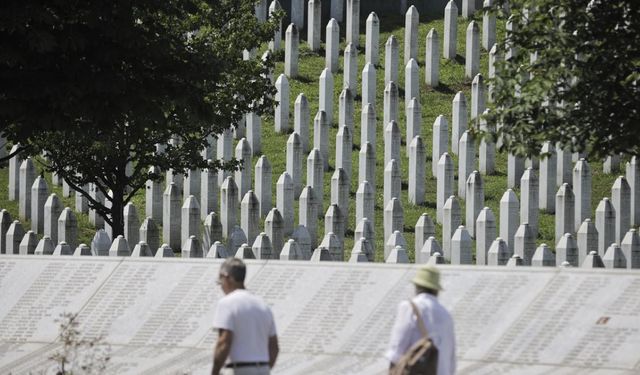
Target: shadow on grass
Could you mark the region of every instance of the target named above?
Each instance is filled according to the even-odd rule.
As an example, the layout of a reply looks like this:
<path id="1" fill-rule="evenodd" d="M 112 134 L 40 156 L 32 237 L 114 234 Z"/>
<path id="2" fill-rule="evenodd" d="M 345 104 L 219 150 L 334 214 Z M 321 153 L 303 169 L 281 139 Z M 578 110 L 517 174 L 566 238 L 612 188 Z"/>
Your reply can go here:
<path id="1" fill-rule="evenodd" d="M 307 76 L 301 75 L 299 75 L 294 79 L 302 83 L 306 84 L 310 84 L 315 82 L 315 80 Z"/>

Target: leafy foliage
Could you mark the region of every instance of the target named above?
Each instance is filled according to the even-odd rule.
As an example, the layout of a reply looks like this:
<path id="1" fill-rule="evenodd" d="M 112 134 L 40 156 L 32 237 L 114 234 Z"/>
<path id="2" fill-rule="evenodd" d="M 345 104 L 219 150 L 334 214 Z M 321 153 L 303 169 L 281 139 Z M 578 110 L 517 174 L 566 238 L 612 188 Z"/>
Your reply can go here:
<path id="1" fill-rule="evenodd" d="M 511 30 L 497 46 L 504 59 L 498 59 L 496 66 L 496 78 L 492 80 L 494 105 L 487 119 L 490 123 L 502 125 L 497 135 L 503 138 L 503 148 L 521 155 L 537 155 L 544 141 L 559 142 L 563 147 L 601 157 L 615 153 L 640 154 L 640 32 L 640 1 L 629 0 L 509 0 Z M 498 9 L 502 12 L 505 0 L 498 0 Z"/>
<path id="2" fill-rule="evenodd" d="M 91 183 L 111 200 L 108 205 L 93 199 L 86 191 L 82 193 L 114 229 L 114 235 L 122 233 L 122 208 L 149 179 L 160 180 L 161 174 L 148 174 L 149 166 L 180 171 L 199 168 L 232 169 L 238 167 L 236 162 L 205 161 L 200 154 L 207 144 L 207 137 L 219 134 L 240 121 L 243 114 L 251 111 L 261 113 L 273 106 L 270 96 L 276 92 L 267 75 L 274 65 L 271 59 L 243 59 L 243 50 L 251 50 L 267 42 L 273 35 L 278 19 L 260 23 L 255 15 L 254 1 L 248 0 L 158 0 L 90 2 L 76 1 L 37 1 L 23 2 L 10 0 L 0 5 L 0 31 L 2 38 L 0 61 L 0 120 L 6 137 L 27 147 L 32 154 L 45 152 L 47 170 L 56 172 L 77 190 Z"/>

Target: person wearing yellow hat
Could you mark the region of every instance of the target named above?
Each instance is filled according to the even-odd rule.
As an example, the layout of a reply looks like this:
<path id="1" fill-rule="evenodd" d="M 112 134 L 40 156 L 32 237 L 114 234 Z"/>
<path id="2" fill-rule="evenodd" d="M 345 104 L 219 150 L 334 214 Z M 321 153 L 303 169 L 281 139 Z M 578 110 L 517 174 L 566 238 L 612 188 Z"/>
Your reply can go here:
<path id="1" fill-rule="evenodd" d="M 440 281 L 440 273 L 438 269 L 432 266 L 420 267 L 411 282 L 415 285 L 416 294 L 412 299 L 401 302 L 398 307 L 388 349 L 385 355 L 390 362 L 390 370 L 412 346 L 423 337 L 417 317 L 418 314 L 423 322 L 429 337 L 438 350 L 437 375 L 444 375 L 455 374 L 456 370 L 455 345 L 455 339 L 453 319 L 450 314 L 440 303 L 437 298 L 439 292 L 443 290 Z M 415 313 L 412 304 L 417 308 Z"/>

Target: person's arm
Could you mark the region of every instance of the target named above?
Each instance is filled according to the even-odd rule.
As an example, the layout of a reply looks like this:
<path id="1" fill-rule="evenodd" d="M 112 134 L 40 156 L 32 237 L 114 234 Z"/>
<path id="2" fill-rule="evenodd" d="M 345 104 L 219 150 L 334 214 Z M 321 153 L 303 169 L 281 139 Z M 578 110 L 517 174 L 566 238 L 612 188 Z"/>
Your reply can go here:
<path id="1" fill-rule="evenodd" d="M 278 339 L 276 335 L 269 337 L 268 345 L 269 357 L 269 367 L 272 368 L 274 367 L 277 357 L 279 353 L 279 348 Z"/>
<path id="2" fill-rule="evenodd" d="M 233 332 L 229 330 L 223 329 L 219 329 L 219 334 L 217 342 L 214 351 L 214 363 L 212 371 L 212 375 L 219 375 L 220 372 L 228 356 L 230 351 L 233 338 Z"/>

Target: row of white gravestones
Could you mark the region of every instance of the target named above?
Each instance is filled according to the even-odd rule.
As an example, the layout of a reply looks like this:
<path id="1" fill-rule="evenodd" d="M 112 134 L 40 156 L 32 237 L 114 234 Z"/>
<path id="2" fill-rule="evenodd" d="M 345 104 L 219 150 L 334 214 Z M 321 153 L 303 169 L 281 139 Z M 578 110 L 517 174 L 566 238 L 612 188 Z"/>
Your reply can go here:
<path id="1" fill-rule="evenodd" d="M 528 216 L 524 211 L 535 211 L 535 199 L 527 198 L 528 196 L 533 194 L 535 184 L 532 185 L 531 181 L 535 176 L 532 169 L 528 169 L 522 179 L 523 193 L 523 202 L 528 204 L 521 209 L 521 222 L 534 222 L 538 221 Z M 482 207 L 482 202 L 471 204 L 472 197 L 479 197 L 475 200 L 482 199 L 482 194 L 473 193 L 476 191 L 472 186 L 477 185 L 481 186 L 481 182 L 476 178 L 480 175 L 476 172 L 471 175 L 467 182 L 468 187 L 467 194 L 468 205 L 467 208 L 467 224 L 469 221 L 469 217 L 475 217 L 481 205 Z M 194 211 L 194 208 L 197 208 L 197 201 L 191 196 L 185 203 L 182 208 L 182 220 L 183 226 L 194 228 L 199 227 L 199 217 L 200 215 L 197 209 L 193 212 L 189 213 L 189 211 Z M 631 195 L 630 190 L 623 177 L 620 177 L 616 182 L 612 190 L 614 198 L 617 199 L 617 206 L 622 207 L 628 207 Z M 565 208 L 566 205 L 571 206 L 571 201 L 570 197 L 564 197 L 568 195 L 567 190 L 568 184 L 563 185 L 558 193 L 558 197 L 559 201 L 566 198 L 566 203 L 559 203 L 558 206 L 562 212 L 558 212 L 558 219 L 560 223 L 564 221 L 566 227 L 571 228 L 571 220 L 566 218 L 564 214 Z M 125 218 L 127 223 L 125 226 L 125 232 L 128 232 L 127 226 L 135 228 L 137 221 L 136 215 L 132 205 L 128 205 L 125 209 Z M 629 215 L 625 215 L 625 220 L 618 220 L 615 225 L 617 238 L 616 237 L 617 242 L 620 242 L 621 233 L 624 233 L 629 226 Z M 389 220 L 394 217 L 396 220 L 401 220 L 402 215 L 400 210 L 400 214 L 396 213 L 399 211 L 397 208 L 400 202 L 396 199 L 389 203 L 388 214 Z M 243 220 L 243 229 L 248 232 L 251 239 L 253 239 L 253 235 L 256 230 L 257 225 L 257 221 L 254 217 L 253 221 L 253 226 L 249 221 Z M 253 201 L 253 210 L 248 210 L 253 212 L 252 216 L 256 217 L 259 210 L 256 203 L 257 199 L 254 194 L 251 192 L 245 195 L 244 203 Z M 460 224 L 454 220 L 453 222 L 448 221 L 445 225 L 445 233 L 451 234 L 456 224 Z M 184 243 L 187 238 L 194 234 L 188 229 L 182 231 L 182 242 Z M 585 170 L 584 166 L 586 162 L 582 160 L 576 164 L 576 171 Z M 512 214 L 512 210 L 506 210 L 509 214 L 509 219 L 512 223 L 515 222 Z M 517 233 L 513 234 L 513 229 L 510 229 L 511 234 L 506 235 L 507 239 L 510 240 L 512 235 L 517 238 Z M 519 254 L 524 260 L 527 265 L 529 257 L 524 253 L 523 254 Z M 444 242 L 445 244 L 445 256 L 447 253 L 447 240 L 445 236 Z M 611 218 L 615 218 L 615 215 L 606 215 L 603 217 L 608 217 L 611 223 Z M 578 172 L 575 177 L 579 180 L 583 179 Z M 557 233 L 561 233 L 567 230 L 566 228 L 561 228 Z M 390 228 L 402 228 L 402 226 L 395 226 L 391 224 Z M 513 246 L 515 251 L 517 252 L 517 240 Z M 243 218 L 248 215 L 243 208 Z M 443 155 L 442 160 L 446 160 L 448 155 Z M 55 194 L 49 199 L 55 201 Z M 439 177 L 439 180 L 445 180 L 445 177 Z M 453 178 L 453 173 L 450 171 L 449 175 Z M 66 209 L 64 213 L 70 212 L 70 209 Z M 171 185 L 168 189 L 170 190 L 175 186 Z M 569 214 L 574 210 L 568 209 Z M 310 222 L 306 225 L 313 227 Z M 474 182 L 474 175 L 475 177 L 478 182 Z M 618 208 L 618 212 L 621 212 L 621 208 Z M 588 233 L 589 228 L 588 225 L 586 228 Z M 388 232 L 385 237 L 385 238 L 389 237 Z M 515 208 L 517 213 L 517 205 L 516 203 Z M 395 216 L 390 213 L 396 212 Z M 620 225 L 627 225 L 621 228 Z M 535 239 L 535 234 L 531 236 Z M 390 226 L 386 225 L 384 226 L 388 228 Z M 507 198 L 511 197 L 507 194 Z M 597 226 L 601 226 L 598 222 Z M 612 226 L 609 222 L 608 226 Z M 450 170 L 453 168 L 446 168 Z M 134 237 L 130 235 L 127 237 Z"/>
<path id="2" fill-rule="evenodd" d="M 545 244 L 535 248 L 535 240 L 528 223 L 521 224 L 515 234 L 513 249 L 500 237 L 496 237 L 495 219 L 489 208 L 484 207 L 478 216 L 477 223 L 476 247 L 477 264 L 500 265 L 518 265 L 549 266 L 565 264 L 578 267 L 640 268 L 640 237 L 635 229 L 629 229 L 620 245 L 612 243 L 601 258 L 597 252 L 598 233 L 587 218 L 577 233 L 577 240 L 569 233 L 565 233 L 557 243 L 555 257 Z M 285 244 L 282 229 L 282 218 L 276 209 L 272 210 L 265 223 L 265 231 L 255 235 L 254 240 L 249 240 L 242 229 L 236 226 L 226 248 L 218 239 L 221 235 L 221 225 L 218 221 L 215 213 L 211 213 L 205 222 L 205 233 L 201 242 L 194 233 L 186 238 L 181 248 L 181 257 L 225 257 L 231 255 L 242 258 L 304 260 L 340 260 L 344 258 L 343 241 L 333 230 L 344 232 L 339 209 L 334 203 L 327 214 L 327 231 L 320 245 L 312 254 L 313 240 L 306 228 L 302 224 Z M 82 243 L 75 248 L 73 229 L 75 225 L 62 225 L 74 220 L 72 211 L 68 207 L 60 217 L 61 229 L 58 245 L 46 234 L 39 242 L 33 230 L 25 233 L 19 221 L 14 221 L 2 234 L 3 254 L 147 256 L 166 257 L 174 254 L 167 244 L 159 245 L 159 231 L 152 218 L 147 218 L 139 230 L 139 238 L 119 236 L 111 242 L 107 233 L 103 230 L 97 231 L 90 248 Z M 446 222 L 451 224 L 444 230 L 452 234 L 450 240 L 445 242 L 444 255 L 454 264 L 472 264 L 472 237 L 465 226 L 459 225 L 460 215 L 455 196 L 451 196 L 447 203 Z M 384 249 L 386 262 L 409 262 L 406 253 L 406 242 L 400 230 L 403 226 L 402 208 L 397 198 L 393 198 L 385 210 L 385 228 L 391 228 Z M 443 261 L 438 259 L 441 249 L 434 237 L 435 227 L 427 215 L 423 214 L 416 224 L 416 262 Z M 355 235 L 360 237 L 354 246 L 350 261 L 372 261 L 373 253 L 369 241 L 373 236 L 371 227 L 366 218 L 360 222 Z M 4 228 L 4 222 L 10 219 L 4 209 L 0 214 L 0 227 Z M 183 220 L 192 208 L 186 201 L 183 210 Z M 254 243 L 250 248 L 246 243 Z"/>
<path id="3" fill-rule="evenodd" d="M 347 6 L 347 14 L 345 60 L 344 73 L 345 84 L 355 95 L 357 86 L 356 77 L 357 64 L 356 57 L 359 35 L 359 1 L 348 1 Z M 415 6 L 411 6 L 405 14 L 404 65 L 409 69 L 417 71 L 412 65 L 410 59 L 417 60 L 419 15 Z M 292 15 L 292 22 L 287 28 L 285 35 L 285 75 L 290 78 L 298 76 L 298 66 L 300 21 Z M 465 74 L 468 79 L 474 78 L 479 70 L 480 42 L 480 30 L 476 21 L 471 21 L 467 28 L 466 41 Z M 437 32 L 433 28 L 428 34 L 426 41 L 425 68 L 425 82 L 429 85 L 435 87 L 439 85 L 439 53 L 440 45 Z M 446 59 L 454 59 L 456 54 L 457 17 L 458 11 L 456 3 L 452 0 L 445 7 L 445 23 L 443 55 Z M 326 38 L 326 69 L 335 74 L 338 68 L 339 40 L 340 31 L 339 20 L 331 18 L 325 28 Z M 366 19 L 365 50 L 365 63 L 378 64 L 379 19 L 373 11 Z M 308 4 L 307 40 L 310 50 L 315 51 L 320 48 L 321 35 L 321 18 L 320 1 L 310 0 Z M 385 87 L 390 81 L 398 82 L 398 64 L 399 46 L 395 36 L 391 36 L 385 44 Z M 495 16 L 487 10 L 493 7 L 493 0 L 486 0 L 484 5 L 486 9 L 483 19 L 482 46 L 488 51 L 495 43 L 496 37 L 496 27 Z M 279 35 L 272 40 L 272 45 L 279 44 Z M 292 5 L 292 12 L 297 12 L 297 7 Z M 407 95 L 407 102 L 415 96 Z"/>
<path id="4" fill-rule="evenodd" d="M 536 223 L 537 220 L 529 216 L 526 212 L 532 211 L 535 212 L 535 199 L 525 198 L 534 193 L 529 191 L 533 188 L 527 187 L 531 184 L 530 180 L 536 175 L 530 176 L 533 171 L 529 169 L 526 175 L 522 177 L 523 183 L 522 182 L 523 190 L 523 205 L 526 201 L 527 205 L 521 210 L 521 222 L 529 222 Z M 629 205 L 623 202 L 627 202 L 630 200 L 630 190 L 624 179 L 625 178 L 619 178 L 614 186 L 612 196 L 617 197 L 618 202 L 617 205 L 620 206 L 622 201 L 622 207 L 628 207 Z M 626 219 L 624 220 L 618 220 L 616 225 L 617 231 L 617 242 L 620 242 L 619 236 L 625 232 L 626 228 L 628 228 L 628 223 L 622 230 L 620 226 L 629 221 Z M 589 169 L 585 168 L 586 161 L 580 160 L 576 167 L 576 171 L 578 172 Z M 564 214 L 559 213 L 558 218 L 561 222 L 563 220 L 568 221 L 568 226 L 571 226 L 571 220 L 567 220 Z M 583 179 L 579 173 L 576 174 L 577 181 Z M 567 230 L 563 228 L 557 232 L 561 234 Z M 563 196 L 563 188 L 560 189 L 559 196 Z M 184 242 L 185 235 L 183 234 L 181 242 Z M 453 177 L 453 173 L 449 173 L 450 176 Z M 194 215 L 196 221 L 198 215 Z M 251 232 L 251 230 L 247 228 L 247 232 Z M 125 212 L 125 217 L 130 216 L 128 215 Z M 444 178 L 439 178 L 439 180 L 444 180 Z M 562 187 L 566 189 L 566 184 Z M 621 212 L 620 207 L 617 212 Z M 508 240 L 511 236 L 507 236 Z M 467 206 L 472 208 L 472 205 Z M 563 206 L 561 203 L 559 206 Z M 624 216 L 628 217 L 629 215 Z"/>
<path id="5" fill-rule="evenodd" d="M 535 206 L 534 202 L 533 204 L 531 199 L 523 199 L 523 203 L 526 202 L 528 203 L 528 206 L 523 206 L 526 207 L 521 210 L 522 216 L 521 221 L 526 222 L 530 222 L 535 223 L 538 221 L 526 215 L 525 211 L 531 211 L 535 212 Z M 525 183 L 523 183 L 523 198 L 529 196 L 530 194 L 526 187 L 528 186 L 529 182 Z M 524 175 L 523 180 L 527 180 L 527 181 L 531 179 L 531 176 L 525 176 Z M 561 213 L 558 216 L 559 220 L 564 217 Z M 447 174 L 452 178 L 453 177 L 453 173 L 451 172 Z M 621 197 L 625 197 L 631 194 L 622 194 Z M 561 229 L 558 233 L 562 233 L 566 230 L 565 229 Z M 439 181 L 443 181 L 446 179 L 442 178 L 439 178 Z M 438 196 L 440 197 L 443 193 L 439 192 Z M 478 209 L 479 208 L 476 208 L 474 214 L 476 214 Z M 473 227 L 470 227 L 471 232 L 473 233 Z M 181 242 L 184 242 L 184 236 L 185 238 L 184 234 Z M 450 189 L 444 193 L 446 197 L 446 195 Z M 623 181 L 625 180 L 619 179 L 619 181 Z M 625 185 L 621 183 L 620 183 L 623 187 Z M 507 235 L 507 239 L 511 238 Z M 626 191 L 630 190 L 627 187 Z M 467 206 L 472 208 L 472 205 Z M 265 158 L 261 158 L 262 161 Z M 582 160 L 580 163 L 584 163 Z M 451 170 L 451 167 L 447 169 Z M 533 203 L 534 201 L 535 203 L 535 199 L 533 199 Z M 474 207 L 478 205 L 473 205 Z M 473 194 L 470 196 L 474 196 Z M 615 194 L 612 195 L 616 196 Z M 628 201 L 628 198 L 624 198 L 627 199 Z M 469 222 L 469 220 L 466 221 Z M 480 206 L 482 205 L 481 203 Z M 571 221 L 570 219 L 569 222 Z"/>
<path id="6" fill-rule="evenodd" d="M 25 254 L 32 253 L 35 248 L 36 240 L 38 231 L 30 230 L 26 231 L 22 224 L 19 220 L 12 220 L 11 216 L 8 211 L 3 209 L 0 213 L 0 253 L 13 254 Z M 77 219 L 72 209 L 67 207 L 62 210 L 57 197 L 53 193 L 49 200 L 54 201 L 58 200 L 58 205 L 54 205 L 45 207 L 45 213 L 49 221 L 43 230 L 44 237 L 51 239 L 56 243 L 64 241 L 71 246 L 77 245 L 78 233 Z M 55 217 L 50 220 L 50 216 Z"/>

